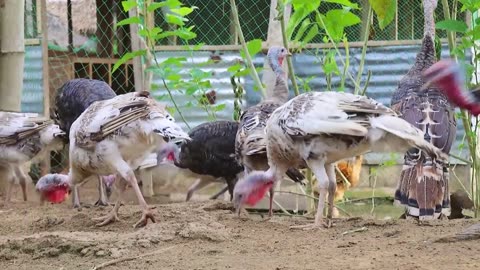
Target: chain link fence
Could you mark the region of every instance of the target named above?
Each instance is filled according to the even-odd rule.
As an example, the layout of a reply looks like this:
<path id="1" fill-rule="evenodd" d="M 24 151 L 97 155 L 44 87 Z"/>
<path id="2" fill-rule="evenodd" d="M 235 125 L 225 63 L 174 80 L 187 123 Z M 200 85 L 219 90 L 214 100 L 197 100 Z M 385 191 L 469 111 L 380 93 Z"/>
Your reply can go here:
<path id="1" fill-rule="evenodd" d="M 129 63 L 124 64 L 112 74 L 111 70 L 117 59 L 127 52 L 131 51 L 131 39 L 129 25 L 117 27 L 115 23 L 129 16 L 124 12 L 120 0 L 71 0 L 71 7 L 67 7 L 67 0 L 47 0 L 48 47 L 49 89 L 49 103 L 53 105 L 56 90 L 69 80 L 75 78 L 87 78 L 104 80 L 119 94 L 134 91 L 133 65 Z M 229 0 L 206 1 L 202 0 L 183 0 L 184 5 L 199 7 L 188 18 L 188 25 L 195 25 L 196 38 L 189 41 L 190 45 L 202 43 L 206 45 L 238 45 L 238 40 L 232 18 Z M 397 13 L 392 23 L 382 30 L 378 27 L 378 23 L 375 17 L 369 36 L 370 41 L 417 40 L 423 38 L 423 17 L 422 0 L 403 0 L 398 2 Z M 240 22 L 246 41 L 259 38 L 266 41 L 267 37 L 270 8 L 270 0 L 237 0 Z M 360 24 L 346 28 L 346 34 L 349 42 L 363 41 L 363 31 L 367 15 L 368 0 L 353 0 L 363 9 L 351 11 L 363 20 Z M 25 36 L 35 37 L 39 34 L 35 24 L 37 18 L 36 0 L 27 0 L 25 16 Z M 51 154 L 51 170 L 56 173 L 66 168 L 67 152 Z M 154 24 L 165 30 L 175 28 L 166 23 L 164 18 L 165 10 L 157 9 L 154 16 Z M 323 14 L 332 9 L 341 8 L 339 4 L 322 2 L 319 11 Z M 164 39 L 156 45 L 183 46 L 182 40 Z M 436 12 L 436 21 L 443 20 L 443 5 L 439 2 Z M 319 35 L 311 43 L 324 43 Z M 437 31 L 440 38 L 445 38 L 445 31 Z M 457 18 L 464 18 L 466 14 L 458 12 Z M 72 31 L 68 32 L 70 23 Z M 449 0 L 450 4 L 456 0 Z M 68 18 L 71 13 L 71 22 Z"/>

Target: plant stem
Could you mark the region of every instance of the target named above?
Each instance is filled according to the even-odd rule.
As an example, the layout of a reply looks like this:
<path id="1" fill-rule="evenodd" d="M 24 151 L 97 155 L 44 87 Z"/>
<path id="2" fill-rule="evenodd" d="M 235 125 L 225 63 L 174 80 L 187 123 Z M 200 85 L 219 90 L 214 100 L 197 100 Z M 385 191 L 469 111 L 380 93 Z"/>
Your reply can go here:
<path id="1" fill-rule="evenodd" d="M 278 16 L 278 20 L 280 21 L 282 36 L 283 44 L 285 48 L 289 51 L 289 40 L 287 39 L 285 22 L 284 17 L 284 7 L 283 0 L 278 0 L 277 3 L 277 9 L 279 12 Z M 287 63 L 289 76 L 293 86 L 295 95 L 296 96 L 300 94 L 298 85 L 296 81 L 295 76 L 293 65 L 291 58 L 292 57 L 287 57 Z"/>
<path id="2" fill-rule="evenodd" d="M 147 24 L 144 19 L 143 23 L 143 27 L 148 30 L 147 32 L 147 36 L 145 40 L 140 38 L 145 44 L 145 48 L 147 48 L 147 53 L 150 53 L 155 62 L 156 66 L 159 67 L 160 65 L 156 56 L 155 51 L 155 42 L 151 35 L 150 29 L 149 29 Z M 168 86 L 164 78 L 162 77 L 161 79 L 164 86 L 167 91 L 168 95 L 174 106 L 177 112 L 189 130 L 191 130 L 191 128 L 185 118 L 174 98 L 169 87 Z"/>
<path id="3" fill-rule="evenodd" d="M 235 27 L 237 28 L 239 40 L 241 44 L 243 50 L 247 61 L 247 65 L 249 66 L 251 75 L 252 76 L 255 83 L 256 83 L 260 90 L 264 98 L 267 96 L 265 88 L 264 88 L 257 72 L 254 65 L 250 54 L 249 53 L 241 27 L 239 19 L 237 7 L 235 1 L 236 0 L 230 0 L 230 1 L 232 16 L 234 20 Z"/>
<path id="4" fill-rule="evenodd" d="M 369 5 L 368 16 L 367 14 L 367 19 L 364 36 L 364 41 L 363 43 L 361 56 L 358 73 L 357 72 L 356 85 L 360 85 L 361 76 L 363 72 L 364 67 L 367 48 L 367 44 L 368 44 L 370 30 L 373 13 L 373 11 L 371 5 Z M 355 86 L 354 94 L 358 94 L 360 90 L 360 88 L 356 87 Z"/>
<path id="5" fill-rule="evenodd" d="M 326 27 L 324 27 L 325 25 L 325 24 L 318 10 L 316 10 L 317 16 L 319 17 L 320 21 L 322 24 L 322 29 L 323 27 L 325 31 L 335 50 L 338 55 L 341 56 L 341 54 L 336 43 L 334 42 L 332 37 Z M 359 85 L 353 77 L 350 72 L 347 72 L 348 76 L 355 86 L 355 89 L 360 89 L 360 87 Z M 339 58 L 343 65 L 345 66 L 346 64 L 342 57 Z"/>
<path id="6" fill-rule="evenodd" d="M 457 56 L 454 54 L 455 42 L 453 32 L 449 31 L 447 31 L 448 45 L 449 43 L 450 53 L 450 57 L 455 58 L 453 59 L 457 60 Z M 449 8 L 448 0 L 442 0 L 442 4 L 444 16 L 445 20 L 450 20 L 451 18 Z"/>

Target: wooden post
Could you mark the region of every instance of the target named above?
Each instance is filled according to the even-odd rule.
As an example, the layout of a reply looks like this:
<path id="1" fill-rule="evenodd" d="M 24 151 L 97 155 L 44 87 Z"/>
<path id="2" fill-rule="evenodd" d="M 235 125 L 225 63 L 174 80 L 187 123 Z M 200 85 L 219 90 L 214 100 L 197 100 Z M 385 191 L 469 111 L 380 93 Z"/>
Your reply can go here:
<path id="1" fill-rule="evenodd" d="M 275 20 L 275 17 L 277 17 L 278 13 L 276 9 L 278 0 L 271 0 L 270 7 L 269 21 L 267 39 L 267 48 L 274 45 L 279 46 L 283 46 L 283 43 L 281 30 L 281 26 L 279 21 Z M 262 82 L 266 87 L 267 98 L 271 97 L 275 83 L 275 75 L 271 69 L 269 65 L 267 60 L 265 58 L 264 65 L 264 70 L 262 78 Z M 284 16 L 285 24 L 288 24 L 291 12 L 291 3 L 285 6 L 284 12 Z M 288 70 L 286 67 L 286 61 L 283 62 L 283 69 L 288 77 Z"/>
<path id="2" fill-rule="evenodd" d="M 24 11 L 25 1 L 11 0 L 0 0 L 0 98 L 0 110 L 17 111 L 21 111 L 21 98 L 23 87 L 24 61 L 25 56 L 24 25 Z"/>

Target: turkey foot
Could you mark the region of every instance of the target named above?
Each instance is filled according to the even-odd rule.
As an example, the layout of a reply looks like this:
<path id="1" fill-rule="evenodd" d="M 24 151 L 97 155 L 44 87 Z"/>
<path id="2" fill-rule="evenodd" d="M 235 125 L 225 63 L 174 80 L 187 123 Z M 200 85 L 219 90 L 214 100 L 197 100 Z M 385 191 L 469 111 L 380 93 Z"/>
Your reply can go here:
<path id="1" fill-rule="evenodd" d="M 122 222 L 122 221 L 118 216 L 118 212 L 117 214 L 114 210 L 107 215 L 102 217 L 97 218 L 93 218 L 92 220 L 97 221 L 103 221 L 101 222 L 96 224 L 97 227 L 102 227 L 114 222 Z"/>
<path id="2" fill-rule="evenodd" d="M 155 218 L 152 212 L 151 213 L 151 209 L 145 209 L 147 210 L 143 210 L 142 216 L 140 220 L 132 227 L 136 228 L 145 227 L 147 224 L 149 219 L 154 223 L 156 223 Z"/>
<path id="3" fill-rule="evenodd" d="M 111 204 L 105 201 L 103 201 L 100 199 L 98 200 L 96 201 L 98 202 L 95 202 L 94 206 L 106 206 L 113 205 L 115 204 Z"/>

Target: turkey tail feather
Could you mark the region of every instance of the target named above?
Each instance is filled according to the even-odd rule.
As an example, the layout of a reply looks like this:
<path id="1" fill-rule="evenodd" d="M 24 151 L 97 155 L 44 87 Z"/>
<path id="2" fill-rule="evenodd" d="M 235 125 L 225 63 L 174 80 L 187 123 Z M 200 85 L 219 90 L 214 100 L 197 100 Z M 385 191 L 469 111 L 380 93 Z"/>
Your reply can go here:
<path id="1" fill-rule="evenodd" d="M 421 220 L 437 219 L 442 213 L 448 215 L 449 205 L 448 174 L 448 170 L 444 165 L 437 162 L 433 162 L 430 158 L 423 158 L 413 161 L 406 158 L 406 164 L 403 166 L 398 187 L 395 193 L 395 203 L 398 205 L 403 205 L 407 208 L 407 213 L 412 216 L 416 216 Z"/>
<path id="2" fill-rule="evenodd" d="M 297 169 L 291 168 L 287 170 L 286 175 L 295 182 L 302 183 L 302 182 L 305 178 L 305 176 Z"/>

